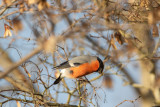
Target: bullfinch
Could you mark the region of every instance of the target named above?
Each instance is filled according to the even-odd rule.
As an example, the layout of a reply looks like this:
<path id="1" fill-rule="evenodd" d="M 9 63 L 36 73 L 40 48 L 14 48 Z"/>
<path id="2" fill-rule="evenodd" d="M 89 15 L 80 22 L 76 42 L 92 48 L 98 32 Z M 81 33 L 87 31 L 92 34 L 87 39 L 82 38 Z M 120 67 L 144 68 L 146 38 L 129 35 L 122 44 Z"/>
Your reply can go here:
<path id="1" fill-rule="evenodd" d="M 84 56 L 79 56 L 75 57 L 72 59 L 63 63 L 62 63 L 59 65 L 53 68 L 57 69 L 61 69 L 60 73 L 58 73 L 58 74 L 57 78 L 58 77 L 55 81 L 54 84 L 58 84 L 62 79 L 63 78 L 65 77 L 70 78 L 77 78 L 87 75 L 91 73 L 96 72 L 102 73 L 104 68 L 104 66 L 103 62 L 99 57 L 95 56 L 83 55 Z"/>

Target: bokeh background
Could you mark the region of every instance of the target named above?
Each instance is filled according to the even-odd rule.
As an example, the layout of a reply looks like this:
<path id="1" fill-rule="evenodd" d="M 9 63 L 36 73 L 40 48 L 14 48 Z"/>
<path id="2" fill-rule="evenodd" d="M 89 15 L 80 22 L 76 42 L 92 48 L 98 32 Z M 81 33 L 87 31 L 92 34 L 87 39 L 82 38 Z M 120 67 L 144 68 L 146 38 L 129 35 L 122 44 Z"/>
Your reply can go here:
<path id="1" fill-rule="evenodd" d="M 0 86 L 0 104 L 2 107 L 41 106 L 59 106 L 66 107 L 70 106 L 113 107 L 145 107 L 158 106 L 160 103 L 159 84 L 160 86 L 159 69 L 159 36 L 160 4 L 160 0 L 79 0 L 81 1 L 73 0 L 1 0 L 0 4 Z M 60 70 L 51 69 L 55 66 L 76 56 L 80 56 L 81 55 L 92 55 L 100 57 L 106 65 L 102 75 L 95 73 L 85 76 L 91 82 L 81 82 L 76 79 L 70 79 L 64 78 L 62 82 L 57 85 L 52 85 L 56 78 L 54 74 Z"/>

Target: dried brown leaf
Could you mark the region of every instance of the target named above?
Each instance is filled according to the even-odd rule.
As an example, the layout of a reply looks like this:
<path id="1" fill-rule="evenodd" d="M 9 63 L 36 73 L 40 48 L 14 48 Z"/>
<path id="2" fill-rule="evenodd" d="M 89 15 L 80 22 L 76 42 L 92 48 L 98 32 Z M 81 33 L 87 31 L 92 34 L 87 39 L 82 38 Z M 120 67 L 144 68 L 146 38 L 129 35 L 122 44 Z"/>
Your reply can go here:
<path id="1" fill-rule="evenodd" d="M 114 36 L 120 45 L 121 45 L 125 42 L 123 37 L 122 37 L 121 33 L 117 32 L 113 34 L 115 35 Z"/>
<path id="2" fill-rule="evenodd" d="M 111 77 L 107 75 L 104 75 L 103 81 L 103 85 L 107 88 L 113 88 L 113 81 Z"/>
<path id="3" fill-rule="evenodd" d="M 19 101 L 16 101 L 17 105 L 17 107 L 21 107 L 21 105 Z"/>
<path id="4" fill-rule="evenodd" d="M 151 24 L 156 24 L 159 20 L 160 22 L 160 7 L 157 8 L 152 10 L 153 11 L 149 13 L 148 16 L 148 23 Z"/>
<path id="5" fill-rule="evenodd" d="M 49 4 L 46 0 L 41 0 L 38 5 L 38 10 L 40 11 L 44 9 L 49 8 L 50 5 Z"/>
<path id="6" fill-rule="evenodd" d="M 23 25 L 21 20 L 19 18 L 15 18 L 12 20 L 13 26 L 14 30 L 13 28 L 15 34 L 16 34 L 21 30 L 23 29 Z"/>
<path id="7" fill-rule="evenodd" d="M 158 26 L 157 28 L 156 24 L 153 25 L 153 29 L 152 33 L 154 37 L 158 37 L 159 35 Z"/>
<path id="8" fill-rule="evenodd" d="M 4 38 L 8 36 L 12 36 L 12 34 L 10 30 L 12 30 L 12 27 L 8 26 L 10 25 L 4 24 L 5 31 L 4 36 Z"/>

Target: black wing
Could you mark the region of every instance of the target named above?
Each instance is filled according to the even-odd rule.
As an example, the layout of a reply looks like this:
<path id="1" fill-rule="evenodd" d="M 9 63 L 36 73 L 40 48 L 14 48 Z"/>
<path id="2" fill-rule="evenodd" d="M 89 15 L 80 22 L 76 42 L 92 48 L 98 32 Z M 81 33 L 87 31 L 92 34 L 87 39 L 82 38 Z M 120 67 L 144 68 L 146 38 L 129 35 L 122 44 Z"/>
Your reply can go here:
<path id="1" fill-rule="evenodd" d="M 56 69 L 60 69 L 67 68 L 71 67 L 68 61 L 67 61 L 65 62 L 64 62 L 59 65 L 54 67 Z"/>
<path id="2" fill-rule="evenodd" d="M 80 63 L 74 63 L 73 62 L 74 66 L 78 66 L 82 64 Z"/>
<path id="3" fill-rule="evenodd" d="M 67 60 L 66 62 L 64 62 L 59 65 L 54 67 L 53 69 L 62 69 L 71 67 L 71 66 Z M 81 65 L 81 63 L 73 63 L 73 66 L 77 66 Z"/>

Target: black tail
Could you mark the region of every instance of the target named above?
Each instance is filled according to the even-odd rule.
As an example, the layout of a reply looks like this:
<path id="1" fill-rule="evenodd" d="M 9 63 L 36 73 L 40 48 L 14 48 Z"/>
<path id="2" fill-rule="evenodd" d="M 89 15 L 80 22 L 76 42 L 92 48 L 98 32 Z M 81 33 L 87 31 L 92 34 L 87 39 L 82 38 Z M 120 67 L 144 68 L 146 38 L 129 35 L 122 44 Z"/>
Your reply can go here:
<path id="1" fill-rule="evenodd" d="M 61 76 L 61 72 L 59 76 L 56 80 L 55 79 L 54 85 L 59 83 L 62 79 Z"/>

